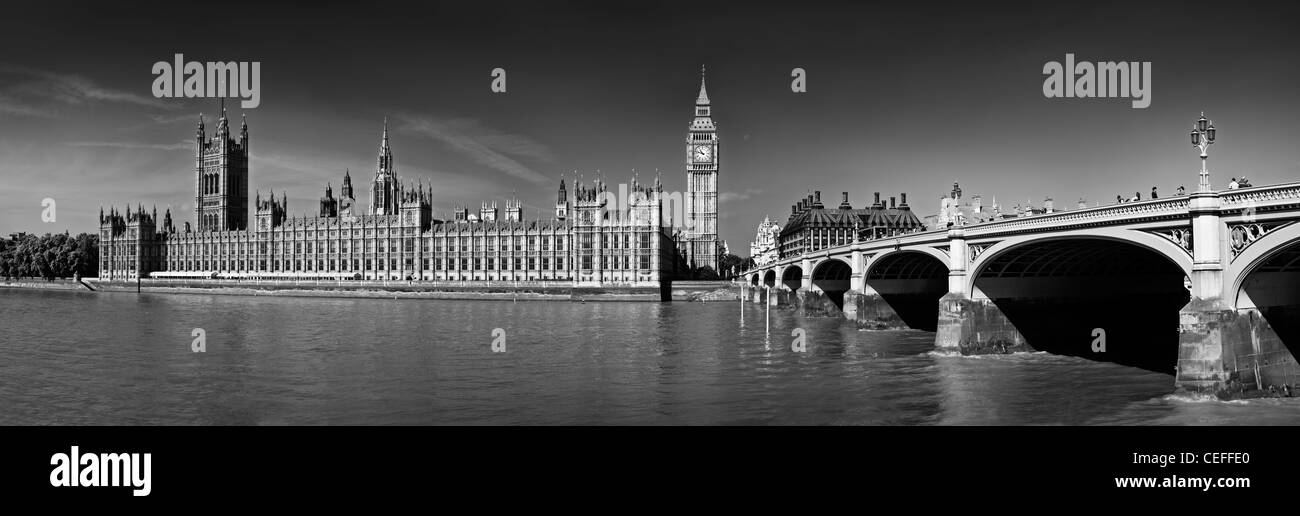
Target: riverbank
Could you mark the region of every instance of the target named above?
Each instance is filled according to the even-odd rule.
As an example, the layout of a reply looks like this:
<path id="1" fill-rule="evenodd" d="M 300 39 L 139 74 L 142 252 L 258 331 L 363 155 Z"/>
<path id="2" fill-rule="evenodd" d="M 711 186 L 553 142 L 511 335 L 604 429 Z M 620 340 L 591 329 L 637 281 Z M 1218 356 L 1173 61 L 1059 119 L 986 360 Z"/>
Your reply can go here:
<path id="1" fill-rule="evenodd" d="M 67 279 L 58 279 L 49 281 L 41 279 L 24 279 L 22 280 L 10 280 L 0 281 L 0 288 L 21 289 L 65 290 L 89 290 L 88 287 L 73 280 Z"/>
<path id="2" fill-rule="evenodd" d="M 740 300 L 740 288 L 728 282 L 681 282 L 668 286 L 619 286 L 585 287 L 564 283 L 523 282 L 514 284 L 506 283 L 371 281 L 256 281 L 214 280 L 176 280 L 106 281 L 87 277 L 84 286 L 69 280 L 52 282 L 19 281 L 0 284 L 12 288 L 39 289 L 90 289 L 107 292 L 126 292 L 300 297 L 343 297 L 354 298 L 476 300 L 527 300 L 585 302 L 589 301 L 650 302 L 677 301 L 683 302 Z"/>

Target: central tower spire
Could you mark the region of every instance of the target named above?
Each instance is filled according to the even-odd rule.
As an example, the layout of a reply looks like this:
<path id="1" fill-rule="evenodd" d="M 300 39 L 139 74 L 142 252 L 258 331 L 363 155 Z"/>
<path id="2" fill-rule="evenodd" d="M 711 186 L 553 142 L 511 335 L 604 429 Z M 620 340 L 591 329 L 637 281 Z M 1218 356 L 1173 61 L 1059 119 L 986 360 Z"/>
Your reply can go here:
<path id="1" fill-rule="evenodd" d="M 392 215 L 397 213 L 399 207 L 401 187 L 395 172 L 394 162 L 389 142 L 387 119 L 385 116 L 380 150 L 377 162 L 377 168 L 375 176 L 372 182 L 372 190 L 370 210 L 372 215 Z"/>
<path id="2" fill-rule="evenodd" d="M 705 67 L 702 64 L 701 69 L 701 83 L 698 97 L 696 101 L 696 106 L 706 106 L 710 104 L 710 101 L 707 94 L 705 81 L 706 71 Z"/>
<path id="3" fill-rule="evenodd" d="M 378 159 L 377 175 L 394 175 L 392 154 L 389 143 L 389 138 L 387 122 L 387 118 L 385 116 L 380 149 Z"/>

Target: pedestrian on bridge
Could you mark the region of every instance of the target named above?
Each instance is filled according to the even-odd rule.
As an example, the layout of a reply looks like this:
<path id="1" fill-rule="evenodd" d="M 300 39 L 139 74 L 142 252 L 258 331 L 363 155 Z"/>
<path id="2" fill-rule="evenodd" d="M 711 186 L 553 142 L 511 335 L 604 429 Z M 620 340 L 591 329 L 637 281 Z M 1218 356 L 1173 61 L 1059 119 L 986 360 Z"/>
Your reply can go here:
<path id="1" fill-rule="evenodd" d="M 1151 199 L 1157 199 L 1158 197 L 1157 191 L 1157 187 L 1153 185 L 1151 192 Z"/>

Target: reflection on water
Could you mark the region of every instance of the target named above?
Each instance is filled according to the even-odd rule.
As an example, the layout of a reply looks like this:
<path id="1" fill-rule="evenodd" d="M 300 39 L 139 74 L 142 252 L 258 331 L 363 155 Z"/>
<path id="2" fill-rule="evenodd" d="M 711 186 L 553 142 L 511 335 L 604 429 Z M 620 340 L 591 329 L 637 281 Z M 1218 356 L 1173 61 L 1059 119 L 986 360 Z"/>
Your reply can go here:
<path id="1" fill-rule="evenodd" d="M 1171 396 L 1173 377 L 1124 366 L 1046 354 L 964 357 L 933 353 L 933 333 L 907 331 L 860 331 L 839 318 L 806 318 L 741 302 L 659 304 L 345 299 L 22 291 L 0 290 L 0 424 L 1069 424 L 1300 424 L 1300 400 L 1212 401 Z M 191 353 L 192 329 L 205 329 L 207 353 Z M 494 328 L 506 330 L 506 353 L 491 353 Z M 789 349 L 795 327 L 806 331 L 807 352 Z"/>

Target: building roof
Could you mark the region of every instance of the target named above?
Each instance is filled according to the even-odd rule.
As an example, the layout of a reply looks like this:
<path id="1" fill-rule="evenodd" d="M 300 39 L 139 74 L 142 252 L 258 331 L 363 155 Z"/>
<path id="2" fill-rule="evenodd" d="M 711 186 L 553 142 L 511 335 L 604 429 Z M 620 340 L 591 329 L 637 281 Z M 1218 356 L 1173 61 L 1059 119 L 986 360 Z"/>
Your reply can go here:
<path id="1" fill-rule="evenodd" d="M 569 227 L 567 221 L 557 220 L 492 221 L 458 221 L 452 220 L 432 225 L 432 231 L 445 233 L 452 232 L 477 232 L 521 230 L 563 230 Z"/>
<path id="2" fill-rule="evenodd" d="M 851 228 L 856 227 L 863 229 L 882 227 L 893 229 L 910 230 L 923 229 L 926 225 L 905 205 L 895 208 L 885 208 L 882 204 L 865 209 L 839 208 L 826 208 L 817 203 L 810 208 L 804 208 L 793 215 L 782 230 L 779 236 L 783 237 L 797 233 L 809 228 Z"/>

